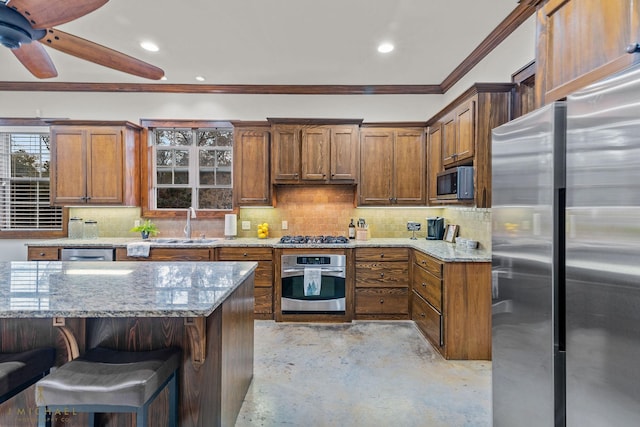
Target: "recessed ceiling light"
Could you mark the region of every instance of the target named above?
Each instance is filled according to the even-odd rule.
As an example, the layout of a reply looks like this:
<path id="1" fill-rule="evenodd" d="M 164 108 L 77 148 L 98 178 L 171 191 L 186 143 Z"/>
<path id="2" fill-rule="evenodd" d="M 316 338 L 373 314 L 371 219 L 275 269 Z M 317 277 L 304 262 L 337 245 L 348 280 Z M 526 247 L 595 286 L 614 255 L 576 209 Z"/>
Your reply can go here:
<path id="1" fill-rule="evenodd" d="M 155 52 L 159 51 L 159 47 L 154 43 L 150 41 L 144 41 L 140 43 L 140 46 L 144 49 L 151 52 Z"/>
<path id="2" fill-rule="evenodd" d="M 205 77 L 201 76 L 197 76 L 194 78 L 198 81 L 205 81 Z"/>
<path id="3" fill-rule="evenodd" d="M 394 45 L 390 43 L 385 43 L 387 42 L 380 44 L 377 49 L 379 53 L 388 53 L 394 50 Z"/>

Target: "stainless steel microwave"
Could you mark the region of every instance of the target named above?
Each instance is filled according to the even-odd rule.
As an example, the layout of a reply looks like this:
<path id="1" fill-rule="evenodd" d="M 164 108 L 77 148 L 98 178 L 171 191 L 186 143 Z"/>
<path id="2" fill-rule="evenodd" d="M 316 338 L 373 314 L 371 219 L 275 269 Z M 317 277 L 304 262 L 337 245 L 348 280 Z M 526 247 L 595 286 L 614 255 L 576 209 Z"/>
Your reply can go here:
<path id="1" fill-rule="evenodd" d="M 458 166 L 460 167 L 451 168 L 437 174 L 437 198 L 442 199 L 469 200 L 474 198 L 474 189 L 473 166 Z"/>

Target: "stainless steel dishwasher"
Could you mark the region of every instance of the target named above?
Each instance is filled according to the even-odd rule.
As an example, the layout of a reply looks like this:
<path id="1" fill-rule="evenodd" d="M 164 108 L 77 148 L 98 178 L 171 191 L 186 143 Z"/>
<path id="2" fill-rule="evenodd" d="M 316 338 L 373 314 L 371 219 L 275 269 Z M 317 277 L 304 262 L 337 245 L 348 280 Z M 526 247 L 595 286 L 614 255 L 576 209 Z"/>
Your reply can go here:
<path id="1" fill-rule="evenodd" d="M 114 261 L 114 248 L 63 248 L 61 251 L 61 261 Z"/>

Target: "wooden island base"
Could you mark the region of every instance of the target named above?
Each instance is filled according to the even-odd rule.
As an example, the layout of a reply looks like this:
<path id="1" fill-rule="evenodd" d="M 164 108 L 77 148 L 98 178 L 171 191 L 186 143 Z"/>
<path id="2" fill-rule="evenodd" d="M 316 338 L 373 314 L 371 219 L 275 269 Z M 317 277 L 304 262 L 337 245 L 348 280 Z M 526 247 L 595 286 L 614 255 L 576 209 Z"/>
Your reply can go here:
<path id="1" fill-rule="evenodd" d="M 177 345 L 183 349 L 183 358 L 179 381 L 180 387 L 179 426 L 186 427 L 233 426 L 253 376 L 254 329 L 253 316 L 253 297 L 254 277 L 252 273 L 212 314 L 205 318 L 204 341 L 205 357 L 203 361 L 194 363 L 193 342 L 183 317 L 140 317 L 66 318 L 66 326 L 76 337 L 80 352 L 99 345 L 117 349 L 141 351 Z M 56 365 L 62 365 L 67 359 L 65 340 L 61 333 L 53 324 L 52 319 L 40 318 L 1 318 L 0 323 L 2 352 L 20 351 L 35 346 L 53 345 L 58 349 Z M 24 392 L 0 406 L 0 426 L 36 426 L 37 416 L 33 386 Z M 168 393 L 165 389 L 152 404 L 149 411 L 149 426 L 167 426 L 168 406 Z M 131 427 L 135 425 L 135 417 L 129 414 L 100 414 L 96 425 Z M 73 427 L 87 425 L 87 414 L 74 414 L 72 407 L 67 414 L 58 414 L 56 426 Z"/>

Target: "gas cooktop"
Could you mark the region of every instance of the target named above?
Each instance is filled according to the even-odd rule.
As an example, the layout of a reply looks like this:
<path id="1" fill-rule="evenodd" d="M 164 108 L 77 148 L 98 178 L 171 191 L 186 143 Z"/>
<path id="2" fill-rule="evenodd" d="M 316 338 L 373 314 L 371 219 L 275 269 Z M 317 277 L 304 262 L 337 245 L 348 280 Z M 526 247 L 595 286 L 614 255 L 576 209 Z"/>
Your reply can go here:
<path id="1" fill-rule="evenodd" d="M 280 238 L 280 243 L 285 244 L 346 244 L 350 242 L 346 237 L 342 236 L 300 236 L 284 236 Z"/>

